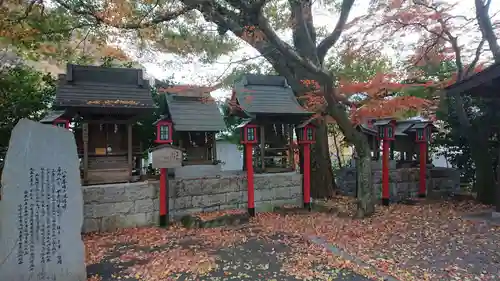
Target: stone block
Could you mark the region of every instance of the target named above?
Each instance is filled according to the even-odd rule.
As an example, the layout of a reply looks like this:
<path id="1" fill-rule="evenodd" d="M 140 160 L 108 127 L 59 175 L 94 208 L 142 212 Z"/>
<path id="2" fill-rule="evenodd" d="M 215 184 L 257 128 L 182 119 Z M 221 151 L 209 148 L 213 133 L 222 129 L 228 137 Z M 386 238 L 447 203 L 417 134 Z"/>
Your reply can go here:
<path id="1" fill-rule="evenodd" d="M 206 195 L 192 196 L 192 202 L 191 207 L 196 208 L 204 208 L 216 205 L 226 204 L 226 194 L 221 193 L 223 194 L 211 194 Z"/>
<path id="2" fill-rule="evenodd" d="M 255 201 L 265 201 L 274 200 L 275 198 L 275 190 L 273 189 L 256 189 L 255 192 Z"/>
<path id="3" fill-rule="evenodd" d="M 219 178 L 204 178 L 202 179 L 192 179 L 176 180 L 174 185 L 175 187 L 175 197 L 179 197 L 199 195 L 207 194 L 222 193 L 221 186 L 221 182 Z"/>
<path id="4" fill-rule="evenodd" d="M 269 189 L 271 185 L 271 178 L 266 176 L 261 175 L 263 174 L 259 174 L 254 177 L 254 189 L 257 190 L 265 189 Z M 280 180 L 276 180 L 276 183 L 280 182 L 278 181 Z M 276 177 L 275 179 L 277 179 Z"/>
<path id="5" fill-rule="evenodd" d="M 389 176 L 389 181 L 392 182 L 401 182 L 403 181 L 402 174 L 397 170 L 392 170 L 394 171 L 390 171 Z"/>
<path id="6" fill-rule="evenodd" d="M 236 204 L 247 201 L 247 192 L 245 191 L 237 191 L 233 192 L 230 192 L 226 193 L 226 197 L 225 202 L 228 204 Z"/>
<path id="7" fill-rule="evenodd" d="M 247 187 L 246 175 L 245 177 L 240 176 L 236 176 L 234 177 L 229 177 L 221 178 L 220 181 L 220 192 L 229 192 L 242 191 L 246 191 Z"/>
<path id="8" fill-rule="evenodd" d="M 170 204 L 171 208 L 174 210 L 181 209 L 192 208 L 192 197 L 190 196 L 185 196 L 183 197 L 179 197 L 172 200 L 172 204 Z"/>
<path id="9" fill-rule="evenodd" d="M 294 187 L 279 187 L 271 189 L 274 191 L 274 195 L 273 199 L 289 199 L 291 196 L 291 189 Z"/>
<path id="10" fill-rule="evenodd" d="M 302 186 L 300 185 L 296 186 L 293 186 L 289 188 L 290 196 L 289 198 L 292 199 L 302 199 L 303 195 L 302 192 Z"/>
<path id="11" fill-rule="evenodd" d="M 372 174 L 372 180 L 374 184 L 377 184 L 382 183 L 382 171 L 373 171 Z M 357 178 L 354 178 L 354 182 L 356 179 Z"/>
<path id="12" fill-rule="evenodd" d="M 394 187 L 392 190 L 391 195 L 391 199 L 398 201 L 402 200 L 408 197 L 410 193 L 409 186 L 409 184 L 407 183 L 398 183 L 393 185 Z"/>
<path id="13" fill-rule="evenodd" d="M 151 213 L 138 213 L 134 214 L 120 215 L 115 215 L 107 217 L 103 217 L 101 220 L 100 231 L 113 231 L 122 228 L 137 227 L 144 226 L 148 226 L 152 224 L 152 217 Z"/>
<path id="14" fill-rule="evenodd" d="M 159 211 L 160 207 L 159 209 L 159 200 L 160 199 L 156 198 L 154 199 L 153 200 L 153 210 L 155 211 Z M 169 206 L 171 207 L 173 203 L 173 199 L 169 199 Z"/>
<path id="15" fill-rule="evenodd" d="M 120 215 L 115 215 L 111 216 L 101 218 L 101 223 L 100 228 L 99 226 L 100 231 L 105 232 L 113 231 L 124 227 L 125 223 L 125 221 L 124 216 Z"/>
<path id="16" fill-rule="evenodd" d="M 120 214 L 126 214 L 132 212 L 134 208 L 134 202 L 119 202 L 115 203 L 110 203 L 96 204 L 84 205 L 84 218 L 96 218 L 114 216 Z"/>
<path id="17" fill-rule="evenodd" d="M 125 189 L 122 184 L 113 184 L 115 185 L 104 186 L 98 185 L 100 186 L 86 186 L 82 187 L 83 194 L 83 198 L 85 203 L 108 203 L 119 202 L 124 200 Z"/>
<path id="18" fill-rule="evenodd" d="M 302 179 L 302 175 L 294 172 L 289 173 L 267 174 L 256 174 L 254 182 L 255 189 L 265 189 L 281 187 L 287 187 L 301 185 Z"/>
<path id="19" fill-rule="evenodd" d="M 82 225 L 82 233 L 85 233 L 99 231 L 100 229 L 101 219 L 93 218 L 85 218 Z"/>
<path id="20" fill-rule="evenodd" d="M 135 214 L 131 214 L 125 215 L 126 225 L 125 223 L 124 227 L 136 227 L 147 226 L 151 225 L 152 221 L 152 216 L 148 215 L 151 213 L 137 213 Z"/>
<path id="21" fill-rule="evenodd" d="M 142 199 L 134 201 L 134 208 L 133 212 L 136 213 L 140 213 L 153 212 L 154 210 L 154 204 L 153 199 Z"/>
<path id="22" fill-rule="evenodd" d="M 141 199 L 154 198 L 156 194 L 155 189 L 153 185 L 145 184 L 128 184 L 124 186 L 125 191 L 124 195 L 126 199 L 121 201 L 133 201 Z"/>
<path id="23" fill-rule="evenodd" d="M 211 177 L 215 175 L 220 175 L 221 173 L 221 165 L 219 164 L 217 165 L 189 165 L 181 167 L 175 168 L 174 170 L 176 180 L 177 178 L 182 179 L 187 179 L 205 177 Z"/>

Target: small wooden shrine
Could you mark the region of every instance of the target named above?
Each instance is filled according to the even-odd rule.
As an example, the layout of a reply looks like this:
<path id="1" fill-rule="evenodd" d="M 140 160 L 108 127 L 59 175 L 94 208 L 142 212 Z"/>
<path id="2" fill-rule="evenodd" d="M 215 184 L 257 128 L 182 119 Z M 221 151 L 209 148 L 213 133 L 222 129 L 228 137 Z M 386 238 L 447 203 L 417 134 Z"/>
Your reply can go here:
<path id="1" fill-rule="evenodd" d="M 394 120 L 390 118 L 378 119 L 368 118 L 365 122 L 357 125 L 356 129 L 362 132 L 367 136 L 372 154 L 372 160 L 377 161 L 381 159 L 381 145 L 384 137 L 384 133 L 387 133 L 389 139 L 391 139 L 389 151 L 390 155 L 390 160 L 396 160 L 396 168 L 413 167 L 418 167 L 420 151 L 418 145 L 417 133 L 419 137 L 429 136 L 433 132 L 438 131 L 431 121 L 413 120 Z M 427 162 L 430 162 L 427 151 L 426 156 Z M 382 131 L 380 129 L 389 131 Z"/>
<path id="2" fill-rule="evenodd" d="M 41 122 L 63 127 L 73 130 L 81 163 L 82 177 L 84 184 L 96 184 L 134 181 L 133 171 L 140 171 L 141 159 L 143 149 L 138 137 L 133 132 L 133 126 L 141 116 L 151 114 L 155 106 L 151 96 L 149 82 L 143 78 L 142 69 L 120 68 L 112 68 L 74 65 L 68 64 L 66 75 L 60 75 L 57 88 L 56 97 L 53 107 L 55 111 L 49 113 Z"/>
<path id="3" fill-rule="evenodd" d="M 291 88 L 284 77 L 271 75 L 249 75 L 244 76 L 234 85 L 231 100 L 231 114 L 240 117 L 245 120 L 240 126 L 243 135 L 248 138 L 257 138 L 253 151 L 253 165 L 256 173 L 290 172 L 295 170 L 294 151 L 294 130 L 297 126 L 302 124 L 314 114 L 305 110 L 298 102 Z M 246 170 L 245 163 L 243 169 Z"/>
<path id="4" fill-rule="evenodd" d="M 217 164 L 216 133 L 226 129 L 226 126 L 221 113 L 215 101 L 210 95 L 211 87 L 183 86 L 176 86 L 162 89 L 166 103 L 164 114 L 154 123 L 157 127 L 157 143 L 171 143 L 183 150 L 183 165 L 213 165 Z M 157 83 L 157 87 L 162 85 Z"/>

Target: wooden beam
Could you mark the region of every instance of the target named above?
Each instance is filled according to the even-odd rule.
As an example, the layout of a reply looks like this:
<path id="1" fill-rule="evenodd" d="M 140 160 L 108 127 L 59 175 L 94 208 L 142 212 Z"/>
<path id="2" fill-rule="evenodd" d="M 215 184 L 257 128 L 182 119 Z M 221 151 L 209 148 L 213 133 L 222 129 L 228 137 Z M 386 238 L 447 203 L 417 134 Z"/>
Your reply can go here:
<path id="1" fill-rule="evenodd" d="M 212 149 L 213 150 L 212 153 L 212 160 L 214 161 L 218 160 L 217 158 L 217 154 L 216 137 L 216 133 L 215 132 L 210 134 L 213 134 L 213 139 L 212 137 L 213 142 Z"/>
<path id="2" fill-rule="evenodd" d="M 88 162 L 89 164 L 88 157 L 88 142 L 89 128 L 88 123 L 83 123 L 82 126 L 82 130 L 83 148 L 84 152 L 83 153 L 83 170 L 84 168 L 83 174 L 84 184 L 86 184 L 88 180 Z"/>
<path id="3" fill-rule="evenodd" d="M 263 172 L 265 169 L 265 143 L 266 145 L 265 136 L 265 129 L 264 125 L 260 125 L 260 150 L 261 158 L 260 156 L 261 164 L 261 168 Z"/>
<path id="4" fill-rule="evenodd" d="M 294 131 L 293 129 L 293 125 L 289 125 L 287 126 L 288 132 L 288 136 L 289 136 L 288 140 L 289 148 L 289 164 L 292 168 L 294 170 L 296 169 L 294 161 L 295 159 L 294 155 L 293 140 L 293 135 Z"/>
<path id="5" fill-rule="evenodd" d="M 128 162 L 129 176 L 131 182 L 132 180 L 133 160 L 132 143 L 132 123 L 128 123 L 130 124 L 127 124 L 128 138 Z"/>

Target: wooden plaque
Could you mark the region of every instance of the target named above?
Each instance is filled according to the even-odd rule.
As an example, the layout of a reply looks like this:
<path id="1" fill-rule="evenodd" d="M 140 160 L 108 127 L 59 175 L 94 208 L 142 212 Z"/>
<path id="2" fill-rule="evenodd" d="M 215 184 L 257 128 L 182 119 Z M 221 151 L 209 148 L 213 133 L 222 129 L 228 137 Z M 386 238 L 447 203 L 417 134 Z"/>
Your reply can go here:
<path id="1" fill-rule="evenodd" d="M 95 154 L 98 155 L 104 155 L 108 154 L 106 152 L 106 148 L 95 148 Z"/>
<path id="2" fill-rule="evenodd" d="M 168 146 L 163 146 L 165 147 L 158 148 L 152 151 L 152 164 L 153 168 L 174 168 L 182 166 L 182 151 L 178 149 Z"/>

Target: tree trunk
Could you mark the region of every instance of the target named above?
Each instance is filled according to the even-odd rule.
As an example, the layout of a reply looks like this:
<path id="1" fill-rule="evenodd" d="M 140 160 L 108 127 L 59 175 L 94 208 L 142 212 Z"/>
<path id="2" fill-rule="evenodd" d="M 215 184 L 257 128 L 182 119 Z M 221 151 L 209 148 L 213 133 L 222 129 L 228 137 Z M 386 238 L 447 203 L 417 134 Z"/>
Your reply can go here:
<path id="1" fill-rule="evenodd" d="M 338 143 L 337 134 L 337 127 L 334 127 L 333 134 L 332 133 L 334 143 L 336 156 L 338 163 L 339 168 L 342 168 L 342 159 L 340 153 L 341 155 L 341 150 Z"/>
<path id="2" fill-rule="evenodd" d="M 327 127 L 325 122 L 321 122 L 317 124 L 316 135 L 316 143 L 311 146 L 311 196 L 316 199 L 323 198 L 331 198 L 334 193 L 334 189 L 336 188 L 332 168 L 332 163 L 329 154 Z"/>
<path id="3" fill-rule="evenodd" d="M 358 208 L 356 217 L 360 218 L 370 216 L 375 212 L 375 199 L 372 180 L 371 157 L 371 151 L 367 137 L 362 133 L 356 130 L 351 122 L 345 109 L 342 105 L 335 103 L 332 97 L 335 90 L 333 87 L 324 92 L 331 93 L 324 96 L 328 103 L 327 111 L 337 122 L 340 129 L 348 141 L 355 146 L 356 152 L 358 156 L 356 163 L 356 176 L 357 178 L 356 185 L 358 204 Z"/>
<path id="4" fill-rule="evenodd" d="M 369 150 L 364 149 L 359 149 L 356 146 L 356 151 L 358 154 L 358 159 L 356 159 L 356 177 L 357 186 L 356 186 L 358 202 L 357 201 L 358 206 L 357 211 L 355 217 L 359 218 L 363 218 L 371 215 L 375 213 L 374 200 L 374 192 L 372 182 L 371 159 L 370 155 Z"/>

